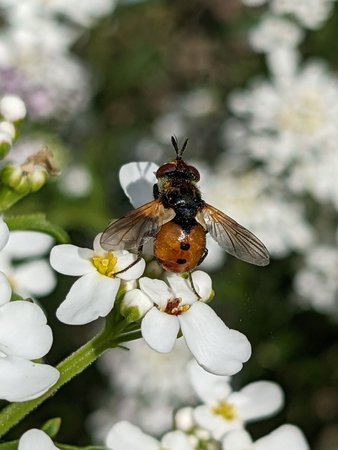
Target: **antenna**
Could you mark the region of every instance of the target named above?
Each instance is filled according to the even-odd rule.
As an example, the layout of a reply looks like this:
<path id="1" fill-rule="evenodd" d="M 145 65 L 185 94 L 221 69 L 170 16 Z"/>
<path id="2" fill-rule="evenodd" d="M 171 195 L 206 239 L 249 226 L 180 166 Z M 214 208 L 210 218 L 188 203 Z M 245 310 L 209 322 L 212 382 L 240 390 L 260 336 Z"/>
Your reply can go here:
<path id="1" fill-rule="evenodd" d="M 178 140 L 176 136 L 174 135 L 172 136 L 171 137 L 171 141 L 176 153 L 177 157 L 177 159 L 181 159 L 186 147 L 188 142 L 188 138 L 184 141 L 183 145 L 180 150 L 178 144 Z"/>

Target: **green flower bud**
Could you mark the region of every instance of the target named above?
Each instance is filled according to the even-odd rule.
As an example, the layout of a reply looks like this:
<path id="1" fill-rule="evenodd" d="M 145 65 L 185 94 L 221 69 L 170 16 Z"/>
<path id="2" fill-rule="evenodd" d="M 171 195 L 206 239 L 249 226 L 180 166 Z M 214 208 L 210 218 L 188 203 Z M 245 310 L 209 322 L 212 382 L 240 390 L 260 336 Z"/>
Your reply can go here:
<path id="1" fill-rule="evenodd" d="M 153 304 L 145 294 L 141 290 L 137 289 L 134 289 L 127 292 L 124 296 L 121 302 L 120 309 L 121 314 L 130 322 L 135 322 L 141 319 L 146 313 L 153 305 Z"/>
<path id="2" fill-rule="evenodd" d="M 38 191 L 46 182 L 48 178 L 48 176 L 47 172 L 44 168 L 40 167 L 36 167 L 32 173 L 29 177 L 31 182 L 31 191 L 34 192 Z"/>
<path id="3" fill-rule="evenodd" d="M 22 178 L 23 174 L 23 172 L 20 166 L 14 165 L 11 164 L 4 167 L 1 172 L 0 175 L 1 180 L 3 184 L 10 187 L 14 189 L 18 186 Z"/>

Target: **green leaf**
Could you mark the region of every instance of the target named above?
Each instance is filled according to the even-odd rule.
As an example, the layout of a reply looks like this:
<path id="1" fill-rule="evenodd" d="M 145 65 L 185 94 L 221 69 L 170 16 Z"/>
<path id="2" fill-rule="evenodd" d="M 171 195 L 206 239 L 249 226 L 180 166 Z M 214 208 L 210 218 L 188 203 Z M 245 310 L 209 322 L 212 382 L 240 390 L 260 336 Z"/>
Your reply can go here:
<path id="1" fill-rule="evenodd" d="M 0 444 L 0 450 L 17 450 L 18 446 L 18 440 L 14 441 L 12 441 Z"/>
<path id="2" fill-rule="evenodd" d="M 45 214 L 41 213 L 36 213 L 32 214 L 13 216 L 5 216 L 4 219 L 8 226 L 10 230 L 23 230 L 36 231 L 43 232 L 52 236 L 58 243 L 62 244 L 70 242 L 70 239 L 67 233 L 60 227 L 51 223 L 46 219 Z"/>
<path id="3" fill-rule="evenodd" d="M 44 424 L 41 429 L 46 433 L 52 438 L 56 438 L 55 437 L 59 431 L 61 424 L 61 418 L 57 417 L 55 418 L 53 418 L 44 423 Z"/>

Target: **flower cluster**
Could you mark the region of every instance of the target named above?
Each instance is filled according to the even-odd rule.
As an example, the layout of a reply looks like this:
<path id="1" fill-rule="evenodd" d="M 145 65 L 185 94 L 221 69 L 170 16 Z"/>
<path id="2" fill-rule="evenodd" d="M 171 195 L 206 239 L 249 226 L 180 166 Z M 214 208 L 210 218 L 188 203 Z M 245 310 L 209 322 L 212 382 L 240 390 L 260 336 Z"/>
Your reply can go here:
<path id="1" fill-rule="evenodd" d="M 165 434 L 160 441 L 144 433 L 137 427 L 126 421 L 117 422 L 109 431 L 106 440 L 107 447 L 119 450 L 135 448 L 144 450 L 165 448 L 169 450 L 195 450 L 203 448 L 230 450 L 246 450 L 250 449 L 277 450 L 284 447 L 286 443 L 294 450 L 309 450 L 309 447 L 301 431 L 295 426 L 287 424 L 281 426 L 266 436 L 261 438 L 254 442 L 245 428 L 246 423 L 269 417 L 279 411 L 283 404 L 284 395 L 280 387 L 276 383 L 265 381 L 253 382 L 237 392 L 232 392 L 229 377 L 219 376 L 206 372 L 194 362 L 190 362 L 188 366 L 188 376 L 196 392 L 203 404 L 196 407 L 185 407 L 177 411 L 175 417 L 175 430 Z"/>
<path id="2" fill-rule="evenodd" d="M 47 324 L 46 318 L 41 308 L 33 302 L 21 300 L 11 301 L 12 294 L 11 275 L 4 266 L 5 273 L 0 271 L 0 327 L 1 331 L 0 340 L 0 356 L 1 377 L 0 398 L 10 401 L 24 401 L 38 397 L 48 390 L 59 378 L 59 371 L 50 365 L 34 362 L 34 360 L 41 358 L 47 354 L 51 347 L 53 339 L 51 329 Z M 8 254 L 23 256 L 25 249 L 15 245 L 15 239 L 11 235 L 5 222 L 1 218 L 0 225 L 1 252 L 0 257 L 6 259 L 5 253 L 8 244 Z M 34 269 L 26 267 L 26 275 L 24 269 L 14 274 L 14 283 L 21 281 L 22 290 L 25 290 L 24 285 L 26 280 L 26 289 L 29 289 L 28 283 L 32 284 L 39 278 L 33 275 Z M 41 233 L 37 234 L 28 232 L 22 232 L 19 241 L 32 239 L 33 243 L 41 243 L 41 249 L 45 246 L 44 237 Z M 43 291 L 47 288 L 46 284 L 40 286 Z M 37 283 L 35 293 L 39 288 L 39 283 Z M 28 245 L 26 255 L 30 254 Z M 36 254 L 40 254 L 38 248 Z"/>

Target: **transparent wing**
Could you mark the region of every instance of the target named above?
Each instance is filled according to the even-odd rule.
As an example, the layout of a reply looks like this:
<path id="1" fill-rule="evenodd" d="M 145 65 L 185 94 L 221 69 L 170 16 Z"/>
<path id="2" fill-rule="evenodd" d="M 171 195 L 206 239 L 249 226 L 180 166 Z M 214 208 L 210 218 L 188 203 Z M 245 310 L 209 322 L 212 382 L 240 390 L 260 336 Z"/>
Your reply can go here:
<path id="1" fill-rule="evenodd" d="M 207 230 L 216 242 L 230 254 L 246 262 L 260 266 L 268 265 L 270 260 L 268 251 L 262 242 L 258 238 L 245 228 L 228 216 L 219 210 L 205 203 L 198 213 L 196 218 Z"/>
<path id="2" fill-rule="evenodd" d="M 125 216 L 112 222 L 105 230 L 101 237 L 100 243 L 103 249 L 108 250 L 115 250 L 119 248 L 129 249 L 138 248 L 157 233 L 162 225 L 172 219 L 175 215 L 174 210 L 164 208 L 159 200 L 154 200 L 132 211 Z"/>

